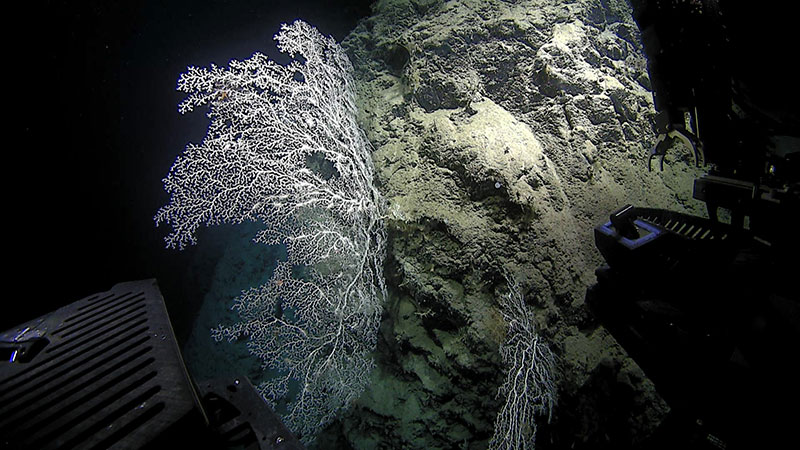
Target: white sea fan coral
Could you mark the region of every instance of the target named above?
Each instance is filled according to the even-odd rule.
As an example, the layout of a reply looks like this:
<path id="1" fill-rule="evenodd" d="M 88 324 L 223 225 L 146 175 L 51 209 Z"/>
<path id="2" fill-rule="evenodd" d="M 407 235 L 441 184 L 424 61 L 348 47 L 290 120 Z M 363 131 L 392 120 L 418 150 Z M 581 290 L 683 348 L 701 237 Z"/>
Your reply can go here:
<path id="1" fill-rule="evenodd" d="M 535 439 L 537 428 L 536 415 L 546 415 L 550 418 L 557 399 L 557 391 L 555 382 L 556 368 L 555 356 L 537 333 L 532 310 L 526 304 L 518 284 L 514 280 L 509 280 L 509 293 L 501 300 L 501 312 L 508 326 L 506 341 L 500 348 L 503 365 L 507 370 L 505 383 L 499 388 L 498 397 L 504 398 L 505 402 L 496 419 L 494 434 L 488 447 L 492 449 L 535 449 Z"/>
<path id="2" fill-rule="evenodd" d="M 213 329 L 212 336 L 218 340 L 249 336 L 248 348 L 272 374 L 258 388 L 270 402 L 290 401 L 284 421 L 307 442 L 366 388 L 373 363 L 370 354 L 375 348 L 383 301 L 386 293 L 382 268 L 385 255 L 384 202 L 374 185 L 371 146 L 357 123 L 351 64 L 339 45 L 303 21 L 283 26 L 276 38 L 280 50 L 295 59 L 287 65 L 279 65 L 258 52 L 245 61 L 231 61 L 228 67 L 190 68 L 179 78 L 178 89 L 189 94 L 179 107 L 181 114 L 208 105 L 209 129 L 201 145 L 189 144 L 163 181 L 171 202 L 160 209 L 154 220 L 172 225 L 172 231 L 166 238 L 167 246 L 181 249 L 195 241 L 195 231 L 202 225 L 259 221 L 265 226 L 254 238 L 255 242 L 287 245 L 288 261 L 279 263 L 268 284 L 245 291 L 234 303 L 242 321 Z"/>

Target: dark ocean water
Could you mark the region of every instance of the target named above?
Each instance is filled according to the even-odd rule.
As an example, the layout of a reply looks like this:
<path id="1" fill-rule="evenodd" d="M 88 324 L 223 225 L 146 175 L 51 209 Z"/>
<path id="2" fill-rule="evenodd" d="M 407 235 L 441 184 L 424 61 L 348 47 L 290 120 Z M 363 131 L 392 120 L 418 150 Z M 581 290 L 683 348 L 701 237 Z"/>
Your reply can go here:
<path id="1" fill-rule="evenodd" d="M 6 71 L 12 80 L 6 82 L 6 108 L 12 117 L 4 167 L 6 246 L 5 259 L 9 265 L 0 329 L 4 329 L 123 281 L 157 277 L 179 338 L 184 339 L 206 287 L 208 271 L 232 234 L 226 227 L 200 231 L 200 245 L 181 252 L 163 249 L 167 227 L 155 228 L 152 216 L 168 199 L 160 182 L 187 142 L 200 142 L 209 123 L 201 111 L 182 117 L 176 110 L 183 95 L 175 91 L 177 77 L 189 66 L 226 65 L 230 59 L 246 59 L 256 50 L 280 60 L 273 38 L 281 24 L 302 18 L 340 41 L 370 9 L 368 1 L 224 1 L 36 1 L 12 8 L 6 17 L 22 25 L 22 32 L 6 33 Z"/>

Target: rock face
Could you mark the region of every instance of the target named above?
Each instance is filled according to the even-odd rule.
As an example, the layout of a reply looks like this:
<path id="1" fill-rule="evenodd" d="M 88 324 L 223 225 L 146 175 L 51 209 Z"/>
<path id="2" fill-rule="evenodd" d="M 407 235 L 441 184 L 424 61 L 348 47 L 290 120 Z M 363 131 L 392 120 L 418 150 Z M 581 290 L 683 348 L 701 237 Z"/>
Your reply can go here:
<path id="1" fill-rule="evenodd" d="M 620 0 L 439 1 L 429 0 L 385 0 L 376 2 L 374 16 L 363 22 L 344 42 L 360 80 L 361 122 L 372 142 L 379 186 L 389 203 L 389 259 L 386 272 L 391 293 L 381 331 L 378 364 L 371 387 L 348 414 L 317 440 L 322 449 L 340 444 L 356 448 L 485 448 L 492 434 L 495 416 L 503 400 L 495 397 L 504 375 L 498 351 L 507 330 L 496 302 L 506 289 L 505 274 L 516 277 L 538 319 L 539 331 L 559 357 L 559 401 L 550 424 L 540 423 L 538 448 L 629 448 L 649 435 L 668 410 L 645 375 L 583 307 L 585 290 L 594 280 L 593 270 L 603 262 L 593 244 L 593 228 L 626 202 L 701 214 L 700 204 L 691 199 L 691 181 L 697 174 L 684 159 L 665 164 L 664 173 L 647 173 L 647 151 L 654 140 L 652 99 L 638 32 L 627 3 Z"/>

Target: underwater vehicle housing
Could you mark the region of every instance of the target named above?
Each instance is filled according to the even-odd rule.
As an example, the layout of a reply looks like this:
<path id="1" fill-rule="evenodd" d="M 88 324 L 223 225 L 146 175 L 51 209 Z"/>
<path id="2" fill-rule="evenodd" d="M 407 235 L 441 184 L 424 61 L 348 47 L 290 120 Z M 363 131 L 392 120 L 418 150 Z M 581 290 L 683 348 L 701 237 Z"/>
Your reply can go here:
<path id="1" fill-rule="evenodd" d="M 696 165 L 709 164 L 708 173 L 695 180 L 693 197 L 707 204 L 708 218 L 655 209 L 626 206 L 610 215 L 609 221 L 594 228 L 595 244 L 607 263 L 596 270 L 597 282 L 587 290 L 586 305 L 651 379 L 671 410 L 666 420 L 642 448 L 742 449 L 757 448 L 782 448 L 794 440 L 794 424 L 788 416 L 798 398 L 795 346 L 800 340 L 800 307 L 796 277 L 798 244 L 797 213 L 800 209 L 800 151 L 796 148 L 771 148 L 769 136 L 794 135 L 797 131 L 741 93 L 760 78 L 739 62 L 742 49 L 730 35 L 739 25 L 736 14 L 746 15 L 748 7 L 716 1 L 632 0 L 635 18 L 642 34 L 658 114 L 655 130 L 658 137 L 649 157 L 662 159 L 677 138 L 693 152 Z M 742 27 L 747 34 L 753 27 Z"/>
<path id="2" fill-rule="evenodd" d="M 108 448 L 143 449 L 171 448 L 176 445 L 192 448 L 299 449 L 304 448 L 266 404 L 246 377 L 194 382 L 185 367 L 162 297 L 154 279 L 117 284 L 108 291 L 95 294 L 67 305 L 41 317 L 5 331 L 0 336 L 0 449 L 104 449 Z"/>

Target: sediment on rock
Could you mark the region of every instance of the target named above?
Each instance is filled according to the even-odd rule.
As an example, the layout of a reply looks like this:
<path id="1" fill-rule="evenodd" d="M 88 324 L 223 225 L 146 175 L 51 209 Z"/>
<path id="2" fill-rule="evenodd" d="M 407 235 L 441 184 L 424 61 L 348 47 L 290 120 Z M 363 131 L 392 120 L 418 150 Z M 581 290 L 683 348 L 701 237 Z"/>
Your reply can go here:
<path id="1" fill-rule="evenodd" d="M 602 261 L 592 241 L 593 227 L 626 202 L 701 214 L 700 204 L 691 199 L 691 181 L 698 172 L 680 158 L 661 173 L 647 173 L 647 150 L 652 143 L 654 110 L 639 34 L 626 2 L 618 0 L 441 1 L 383 0 L 375 4 L 375 12 L 343 42 L 358 74 L 361 123 L 376 150 L 373 155 L 379 188 L 388 201 L 389 255 L 386 270 L 391 295 L 381 330 L 378 366 L 370 389 L 327 434 L 328 442 L 345 442 L 353 448 L 486 448 L 501 400 L 494 397 L 504 376 L 497 351 L 506 329 L 497 301 L 504 294 L 506 273 L 515 276 L 536 314 L 537 326 L 560 360 L 559 402 L 551 423 L 539 426 L 538 448 L 629 448 L 647 436 L 659 423 L 668 409 L 645 375 L 583 307 L 584 290 L 594 281 L 593 271 Z"/>

